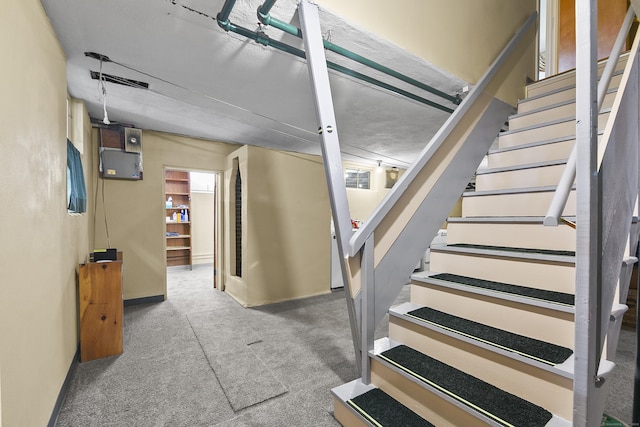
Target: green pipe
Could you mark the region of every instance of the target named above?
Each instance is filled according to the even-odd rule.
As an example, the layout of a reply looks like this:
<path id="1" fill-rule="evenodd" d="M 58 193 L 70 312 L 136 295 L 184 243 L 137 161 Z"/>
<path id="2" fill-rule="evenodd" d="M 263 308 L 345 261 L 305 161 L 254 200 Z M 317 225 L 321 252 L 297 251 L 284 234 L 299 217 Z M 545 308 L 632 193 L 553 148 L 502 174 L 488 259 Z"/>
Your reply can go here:
<path id="1" fill-rule="evenodd" d="M 453 113 L 454 110 L 414 94 L 381 81 L 365 75 L 354 70 L 329 61 L 327 61 L 328 68 L 338 71 L 377 86 L 399 94 L 424 104 L 448 113 Z"/>
<path id="2" fill-rule="evenodd" d="M 332 62 L 327 60 L 328 68 L 367 82 L 371 84 L 399 94 L 419 102 L 449 113 L 453 113 L 453 110 L 429 100 L 365 75 L 354 70 Z M 306 54 L 302 50 L 279 41 L 271 39 L 263 33 L 259 33 L 237 25 L 227 22 L 220 26 L 224 29 L 242 35 L 255 41 L 265 46 L 270 46 L 279 50 L 292 54 L 306 60 Z"/>
<path id="3" fill-rule="evenodd" d="M 453 96 L 439 90 L 376 62 L 348 50 L 323 39 L 323 43 L 325 48 L 336 53 L 374 69 L 396 78 L 419 88 L 434 94 L 451 102 L 457 105 L 462 101 L 459 95 Z M 282 21 L 267 14 L 262 13 L 262 9 L 258 9 L 258 18 L 263 24 L 272 26 L 297 37 L 302 38 L 302 33 L 300 29 L 295 26 Z"/>
<path id="4" fill-rule="evenodd" d="M 276 2 L 276 0 L 267 0 L 263 5 L 259 7 L 258 12 L 260 14 L 267 16 L 269 15 L 271 9 Z"/>
<path id="5" fill-rule="evenodd" d="M 228 23 L 230 14 L 235 4 L 235 0 L 226 0 L 220 12 L 217 16 L 217 21 L 219 24 L 224 23 Z"/>

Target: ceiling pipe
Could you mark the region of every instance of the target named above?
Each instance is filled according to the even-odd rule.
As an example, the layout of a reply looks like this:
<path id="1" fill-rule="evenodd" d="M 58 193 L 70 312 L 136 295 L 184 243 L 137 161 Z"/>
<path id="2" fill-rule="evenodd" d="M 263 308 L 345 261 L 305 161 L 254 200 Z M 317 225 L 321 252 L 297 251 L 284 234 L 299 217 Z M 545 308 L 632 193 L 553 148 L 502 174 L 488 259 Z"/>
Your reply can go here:
<path id="1" fill-rule="evenodd" d="M 456 105 L 460 104 L 462 99 L 459 94 L 453 96 L 412 78 L 392 69 L 335 44 L 327 40 L 323 39 L 323 44 L 326 49 L 398 79 L 449 101 Z M 272 26 L 296 37 L 302 38 L 302 33 L 300 29 L 293 25 L 287 23 L 271 16 L 269 12 L 276 0 L 269 0 L 258 8 L 257 16 L 261 23 Z"/>
<path id="2" fill-rule="evenodd" d="M 306 60 L 306 55 L 304 51 L 288 44 L 269 38 L 269 36 L 262 32 L 256 32 L 235 24 L 229 21 L 229 16 L 235 2 L 235 0 L 226 0 L 222 10 L 217 17 L 218 25 L 227 32 L 232 32 L 243 36 L 255 41 L 260 44 L 274 48 L 294 55 Z M 349 68 L 327 60 L 328 68 L 342 73 L 398 94 L 432 107 L 451 114 L 454 110 L 427 99 L 368 76 Z M 271 7 L 276 0 L 269 0 L 268 2 Z"/>
<path id="3" fill-rule="evenodd" d="M 452 114 L 454 110 L 436 103 L 432 101 L 368 76 L 349 68 L 327 60 L 327 66 L 331 69 L 393 92 L 421 103 Z M 256 32 L 229 22 L 220 25 L 225 30 L 239 34 L 251 39 L 265 46 L 269 46 L 288 53 L 292 54 L 306 60 L 306 55 L 304 51 L 295 47 L 273 39 L 261 32 Z"/>
<path id="4" fill-rule="evenodd" d="M 236 0 L 226 0 L 221 10 L 216 17 L 218 23 L 223 29 L 226 28 L 222 25 L 229 25 L 229 17 L 232 10 L 235 4 Z"/>
<path id="5" fill-rule="evenodd" d="M 259 16 L 261 14 L 267 16 L 269 16 L 270 11 L 273 6 L 276 2 L 276 0 L 266 0 L 263 4 L 263 5 L 259 7 L 258 12 Z"/>

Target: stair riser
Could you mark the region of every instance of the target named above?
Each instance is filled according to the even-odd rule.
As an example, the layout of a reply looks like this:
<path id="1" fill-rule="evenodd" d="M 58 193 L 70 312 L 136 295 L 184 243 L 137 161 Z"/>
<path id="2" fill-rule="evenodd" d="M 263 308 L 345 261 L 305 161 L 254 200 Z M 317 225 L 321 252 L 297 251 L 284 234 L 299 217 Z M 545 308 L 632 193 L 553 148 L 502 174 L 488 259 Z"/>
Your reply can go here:
<path id="1" fill-rule="evenodd" d="M 433 287 L 429 284 L 413 282 L 411 289 L 411 303 L 425 306 L 457 316 L 514 333 L 545 341 L 572 349 L 574 341 L 574 329 L 573 314 L 501 300 L 489 297 L 456 290 Z"/>
<path id="2" fill-rule="evenodd" d="M 568 159 L 575 144 L 575 139 L 571 139 L 559 142 L 541 145 L 523 149 L 519 149 L 489 154 L 487 168 L 495 168 L 515 166 L 548 161 Z"/>
<path id="3" fill-rule="evenodd" d="M 394 316 L 390 316 L 389 337 L 393 340 L 404 344 L 493 385 L 503 390 L 536 404 L 548 410 L 567 419 L 571 419 L 572 411 L 572 381 L 563 377 L 510 358 L 419 326 Z"/>
<path id="4" fill-rule="evenodd" d="M 565 225 L 557 227 L 546 227 L 541 224 L 519 223 L 465 223 L 449 222 L 447 226 L 447 244 L 462 243 L 514 247 L 520 246 L 525 241 L 528 248 L 575 251 L 575 230 Z"/>
<path id="5" fill-rule="evenodd" d="M 519 102 L 518 107 L 518 113 L 524 113 L 548 106 L 568 101 L 573 101 L 576 97 L 576 91 L 574 86 L 565 90 L 556 92 L 543 96 L 532 99 L 526 99 Z M 611 89 L 617 88 L 622 78 L 622 74 L 613 76 L 609 87 Z"/>
<path id="6" fill-rule="evenodd" d="M 503 190 L 510 189 L 557 185 L 565 169 L 565 164 L 540 167 L 485 174 L 478 174 L 476 177 L 476 191 L 482 191 Z"/>
<path id="7" fill-rule="evenodd" d="M 436 426 L 455 426 L 486 427 L 487 424 L 436 394 L 416 383 L 404 377 L 392 369 L 374 359 L 371 362 L 371 375 L 372 383 L 403 404 Z"/>
<path id="8" fill-rule="evenodd" d="M 551 78 L 542 80 L 532 84 L 527 87 L 526 92 L 527 97 L 531 97 L 560 88 L 566 87 L 571 85 L 575 85 L 576 79 L 575 71 L 569 71 Z M 628 55 L 624 55 L 620 59 L 615 69 L 617 71 L 623 70 L 627 61 Z M 600 62 L 597 69 L 598 75 L 601 75 L 606 65 L 606 62 Z"/>
<path id="9" fill-rule="evenodd" d="M 509 130 L 515 130 L 530 126 L 565 118 L 575 117 L 576 111 L 575 100 L 574 102 L 554 107 L 550 107 L 546 109 L 525 115 L 517 115 L 509 119 Z M 616 93 L 612 92 L 606 95 L 603 103 L 602 108 L 610 108 L 613 104 Z"/>
<path id="10" fill-rule="evenodd" d="M 504 194 L 463 197 L 462 204 L 462 216 L 467 217 L 517 216 L 546 216 L 547 211 L 553 197 L 553 192 L 536 192 L 530 193 Z M 571 191 L 564 211 L 562 216 L 575 216 L 576 212 L 575 191 Z"/>
<path id="11" fill-rule="evenodd" d="M 442 272 L 481 279 L 565 293 L 573 294 L 575 285 L 575 264 L 537 262 L 512 258 L 486 257 L 475 254 L 465 254 L 437 251 L 432 249 L 430 253 L 430 270 L 434 272 Z"/>
<path id="12" fill-rule="evenodd" d="M 549 125 L 507 134 L 500 135 L 498 138 L 498 144 L 499 148 L 515 147 L 515 146 L 558 138 L 571 136 L 575 135 L 575 120 L 569 120 Z M 603 129 L 610 113 L 601 113 L 598 118 L 598 123 L 599 129 Z"/>
<path id="13" fill-rule="evenodd" d="M 342 426 L 365 427 L 371 427 L 371 424 L 364 422 L 361 418 L 357 416 L 348 408 L 346 403 L 341 400 L 334 397 L 334 416 Z"/>

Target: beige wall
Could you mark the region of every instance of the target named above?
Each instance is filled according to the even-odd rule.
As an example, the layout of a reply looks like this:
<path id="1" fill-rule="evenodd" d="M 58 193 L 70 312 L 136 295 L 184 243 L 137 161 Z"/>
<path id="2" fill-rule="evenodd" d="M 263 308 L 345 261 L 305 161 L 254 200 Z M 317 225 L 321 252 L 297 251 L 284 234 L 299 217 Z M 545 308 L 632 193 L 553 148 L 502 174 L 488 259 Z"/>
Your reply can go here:
<path id="1" fill-rule="evenodd" d="M 253 306 L 330 292 L 329 276 L 330 256 L 330 210 L 322 163 L 319 157 L 246 146 L 230 155 L 225 174 L 225 181 L 227 188 L 233 184 L 233 158 L 238 158 L 242 177 L 243 207 L 243 273 L 241 279 L 228 273 L 226 281 L 226 290 L 244 305 Z M 231 194 L 227 192 L 227 215 L 232 216 L 233 204 Z M 231 251 L 230 233 L 234 229 L 226 229 L 227 252 Z M 225 265 L 228 272 L 232 272 L 232 261 L 228 259 Z"/>
<path id="2" fill-rule="evenodd" d="M 390 189 L 385 188 L 386 180 L 385 168 L 369 165 L 364 165 L 356 163 L 344 162 L 343 169 L 356 169 L 370 171 L 370 189 L 365 189 L 347 188 L 347 196 L 351 217 L 353 219 L 365 222 L 369 216 L 389 191 Z M 405 171 L 399 171 L 399 176 L 404 172 Z"/>
<path id="3" fill-rule="evenodd" d="M 77 321 L 76 278 L 77 265 L 86 259 L 89 247 L 88 224 L 91 212 L 73 217 L 66 212 L 66 75 L 65 56 L 38 0 L 4 0 L 0 17 L 0 55 L 5 59 L 0 86 L 2 97 L 0 103 L 0 139 L 3 151 L 0 161 L 3 183 L 0 189 L 4 208 L 1 251 L 2 277 L 0 284 L 0 362 L 2 366 L 1 387 L 1 424 L 7 426 L 44 426 L 48 422 L 58 395 L 77 348 Z M 86 147 L 81 147 L 86 176 L 92 175 L 92 164 L 86 153 Z M 86 113 L 82 114 L 81 129 L 87 129 Z M 78 138 L 80 145 L 90 138 Z"/>
<path id="4" fill-rule="evenodd" d="M 443 69 L 475 85 L 492 61 L 530 13 L 536 9 L 536 0 L 459 0 L 453 1 L 431 0 L 397 0 L 393 2 L 364 0 L 318 0 L 319 5 L 345 18 L 358 26 L 392 42 Z M 531 55 L 528 72 L 534 73 L 535 54 Z M 538 75 L 530 75 L 534 78 Z"/>
<path id="5" fill-rule="evenodd" d="M 104 212 L 106 212 L 111 246 L 123 252 L 124 261 L 123 266 L 124 271 L 123 290 L 125 299 L 130 299 L 161 295 L 166 295 L 166 281 L 164 172 L 164 168 L 209 171 L 220 171 L 224 170 L 227 155 L 238 146 L 148 131 L 143 131 L 142 138 L 144 171 L 143 180 L 137 181 L 109 179 L 99 181 L 98 202 L 95 227 L 95 246 L 102 248 L 108 245 L 104 220 Z M 95 132 L 92 156 L 97 157 L 97 132 Z M 103 181 L 106 209 L 103 209 L 101 192 Z M 94 184 L 97 177 L 96 173 L 93 178 Z"/>
<path id="6" fill-rule="evenodd" d="M 352 169 L 369 170 L 371 173 L 371 188 L 368 190 L 361 189 L 347 188 L 347 198 L 352 219 L 365 222 L 369 216 L 390 190 L 385 187 L 386 181 L 385 168 L 379 168 L 375 166 L 344 162 L 343 169 Z M 462 200 L 460 198 L 449 215 L 451 217 L 461 217 L 461 210 Z M 442 224 L 441 228 L 447 228 L 447 222 Z M 399 177 L 406 171 L 399 170 Z"/>
<path id="7" fill-rule="evenodd" d="M 201 264 L 212 264 L 214 251 L 214 230 L 215 218 L 214 214 L 215 206 L 215 198 L 213 192 L 192 192 L 191 197 L 190 220 L 192 229 L 191 233 L 192 239 L 192 262 L 194 265 Z"/>

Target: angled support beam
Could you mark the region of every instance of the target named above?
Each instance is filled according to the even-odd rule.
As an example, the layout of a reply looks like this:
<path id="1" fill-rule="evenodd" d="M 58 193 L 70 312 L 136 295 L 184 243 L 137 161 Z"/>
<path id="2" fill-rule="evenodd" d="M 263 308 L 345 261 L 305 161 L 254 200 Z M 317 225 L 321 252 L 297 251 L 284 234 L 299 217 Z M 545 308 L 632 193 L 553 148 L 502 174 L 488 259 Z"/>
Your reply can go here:
<path id="1" fill-rule="evenodd" d="M 315 102 L 319 134 L 334 225 L 338 242 L 338 251 L 340 256 L 342 272 L 356 358 L 356 365 L 360 368 L 360 358 L 367 355 L 358 348 L 360 343 L 358 322 L 354 300 L 352 293 L 350 277 L 347 270 L 346 257 L 348 253 L 348 244 L 352 233 L 352 229 L 341 157 L 337 128 L 325 55 L 317 5 L 302 0 L 298 7 L 310 79 Z"/>

